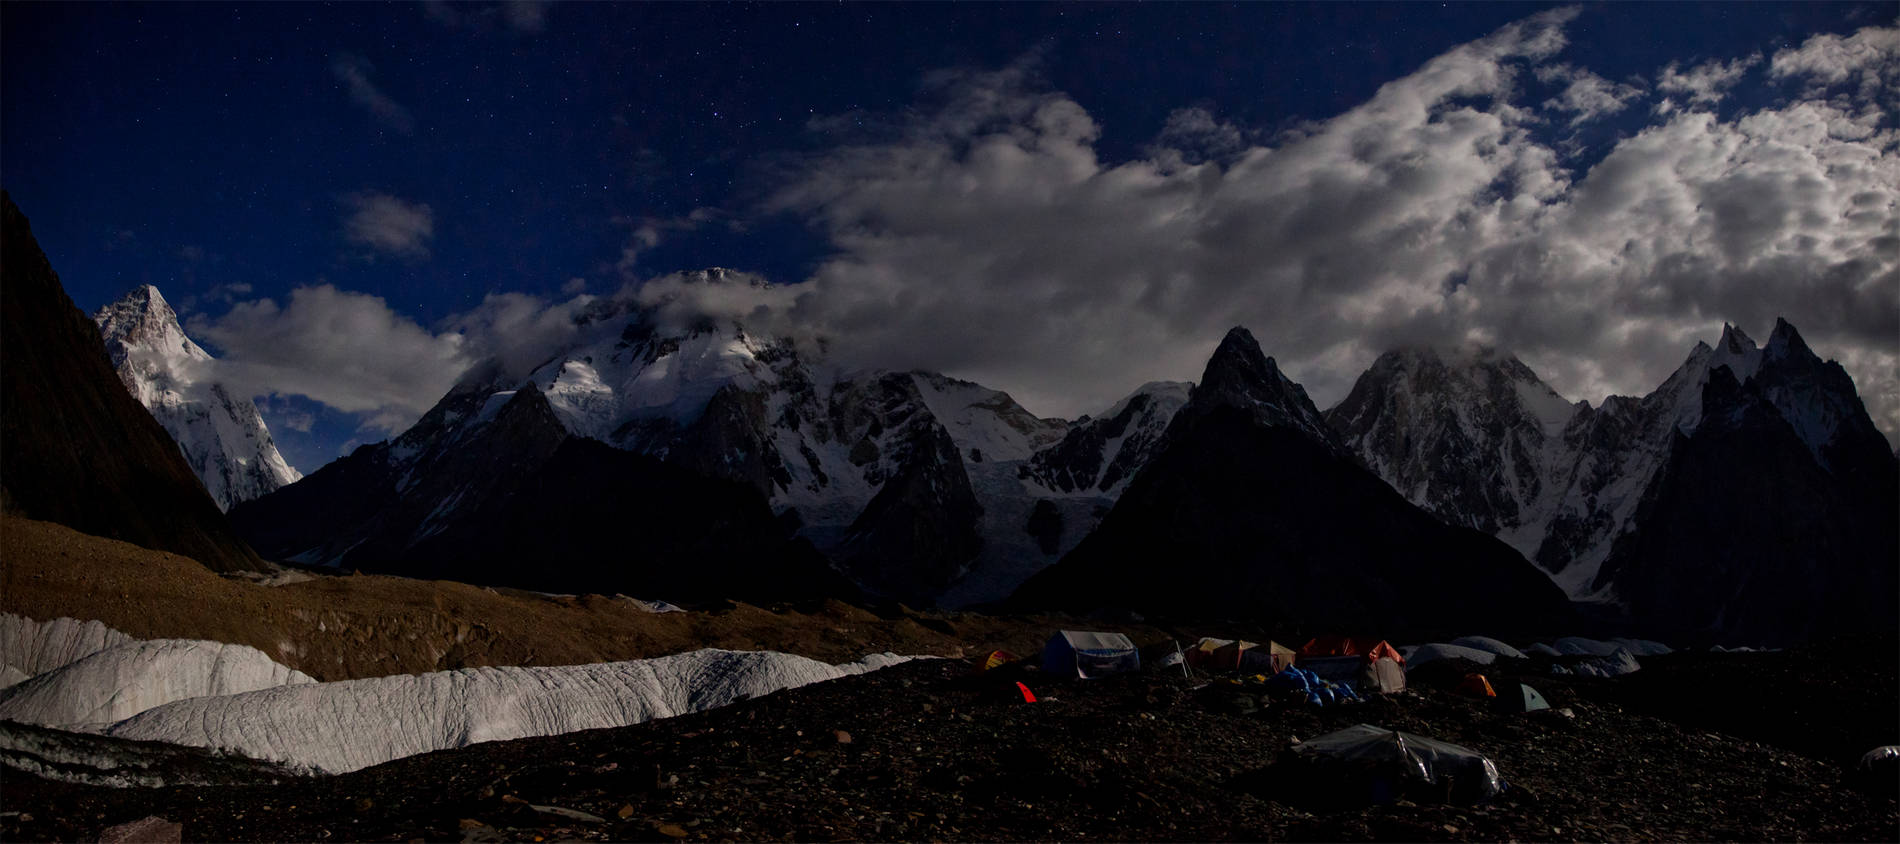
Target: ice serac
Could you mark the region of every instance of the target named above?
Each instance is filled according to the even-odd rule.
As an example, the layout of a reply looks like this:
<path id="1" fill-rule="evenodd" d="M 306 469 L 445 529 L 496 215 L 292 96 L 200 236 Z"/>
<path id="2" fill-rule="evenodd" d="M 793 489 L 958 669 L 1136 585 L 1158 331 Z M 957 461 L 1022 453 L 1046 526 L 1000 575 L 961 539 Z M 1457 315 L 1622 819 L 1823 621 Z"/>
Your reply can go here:
<path id="1" fill-rule="evenodd" d="M 194 698 L 150 709 L 111 726 L 106 733 L 115 737 L 222 749 L 319 773 L 345 773 L 411 755 L 484 742 L 623 726 L 710 709 L 786 689 L 858 674 L 906 661 L 905 657 L 881 654 L 836 666 L 784 653 L 702 650 L 653 659 L 577 666 L 482 668 L 314 684 L 282 685 L 248 693 Z"/>
<path id="2" fill-rule="evenodd" d="M 269 656 L 250 646 L 191 640 L 129 641 L 89 655 L 0 692 L 0 719 L 67 728 L 109 725 L 152 708 L 191 698 L 235 694 L 286 685 L 315 683 L 311 677 L 272 661 Z"/>
<path id="3" fill-rule="evenodd" d="M 1475 530 L 1450 526 L 1411 504 L 1344 451 L 1298 385 L 1291 385 L 1245 331 L 1234 331 L 1223 341 L 1187 404 L 1174 416 L 1158 453 L 1135 477 L 1096 530 L 1056 564 L 1025 583 L 1014 599 L 1021 608 L 1084 610 L 1108 607 L 1187 617 L 1273 618 L 1312 629 L 1350 629 L 1390 636 L 1442 631 L 1479 623 L 1498 629 L 1527 630 L 1560 622 L 1570 611 L 1561 593 L 1510 547 Z"/>
<path id="4" fill-rule="evenodd" d="M 233 396 L 223 384 L 206 380 L 214 358 L 183 333 L 176 314 L 156 287 L 144 284 L 94 315 L 119 379 L 176 441 L 187 462 L 221 509 L 228 511 L 235 503 L 265 495 L 302 477 L 282 458 L 261 415 L 248 397 Z"/>
<path id="5" fill-rule="evenodd" d="M 0 682 L 1 688 L 66 665 L 105 649 L 132 641 L 130 637 L 97 621 L 81 621 L 66 617 L 40 622 L 12 613 L 0 613 L 0 672 L 6 679 Z"/>
<path id="6" fill-rule="evenodd" d="M 6 197 L 0 253 L 0 397 L 0 508 L 31 518 L 60 523 L 80 531 L 188 556 L 218 571 L 260 568 L 264 563 L 233 532 L 167 432 L 130 395 L 111 366 L 98 327 L 72 303 L 33 236 L 26 216 Z"/>
<path id="7" fill-rule="evenodd" d="M 573 340 L 519 373 L 495 361 L 471 373 L 411 430 L 233 514 L 262 547 L 305 561 L 384 567 L 440 532 L 436 547 L 467 547 L 468 531 L 446 533 L 439 527 L 481 513 L 485 543 L 503 542 L 496 526 L 527 524 L 518 514 L 549 510 L 536 500 L 494 492 L 555 448 L 590 451 L 604 461 L 647 466 L 619 482 L 617 495 L 632 495 L 661 476 L 711 479 L 733 494 L 748 490 L 785 527 L 870 593 L 918 603 L 970 604 L 998 599 L 1080 540 L 1147 454 L 1148 440 L 1172 412 L 1165 388 L 1139 394 L 1106 462 L 1085 488 L 1036 474 L 1031 465 L 1069 434 L 1069 422 L 1036 417 L 1003 392 L 931 372 L 845 371 L 828 359 L 825 341 L 766 335 L 735 319 L 679 315 L 675 300 L 630 297 L 594 301 L 575 319 Z M 717 269 L 679 276 L 677 290 L 737 300 L 772 292 L 754 276 Z M 565 516 L 562 533 L 611 539 L 614 515 L 597 524 Z M 532 426 L 512 420 L 523 400 L 535 403 Z M 467 579 L 480 567 L 431 570 Z M 310 523 L 286 536 L 276 519 Z M 644 498 L 666 507 L 666 494 L 654 490 Z M 598 512 L 590 499 L 576 502 L 576 511 Z M 328 489 L 321 497 L 298 489 Z"/>

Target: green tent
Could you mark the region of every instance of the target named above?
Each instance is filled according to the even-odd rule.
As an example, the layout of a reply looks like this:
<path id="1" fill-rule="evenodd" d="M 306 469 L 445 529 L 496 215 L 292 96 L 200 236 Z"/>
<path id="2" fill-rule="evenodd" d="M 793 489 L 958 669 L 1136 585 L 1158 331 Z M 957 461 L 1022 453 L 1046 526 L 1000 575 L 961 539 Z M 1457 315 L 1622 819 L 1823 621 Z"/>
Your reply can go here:
<path id="1" fill-rule="evenodd" d="M 1497 705 L 1506 712 L 1519 713 L 1550 709 L 1549 704 L 1541 693 L 1529 685 L 1521 683 L 1505 682 L 1497 686 Z M 1507 690 L 1506 686 L 1513 686 Z"/>

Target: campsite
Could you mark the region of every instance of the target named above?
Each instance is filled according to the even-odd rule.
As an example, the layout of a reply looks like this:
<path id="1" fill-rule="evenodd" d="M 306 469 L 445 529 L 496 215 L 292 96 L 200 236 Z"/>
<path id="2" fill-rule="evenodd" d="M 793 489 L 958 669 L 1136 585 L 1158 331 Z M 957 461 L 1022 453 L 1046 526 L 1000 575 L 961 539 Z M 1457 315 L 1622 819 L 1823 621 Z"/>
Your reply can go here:
<path id="1" fill-rule="evenodd" d="M 1900 825 L 1894 790 L 1856 780 L 1853 761 L 1890 731 L 1895 644 L 1890 637 L 1760 654 L 1689 651 L 1641 657 L 1641 671 L 1617 678 L 1550 672 L 1550 665 L 1593 658 L 1584 653 L 1480 664 L 1448 657 L 1414 668 L 1404 691 L 1361 694 L 1361 703 L 1315 706 L 1279 695 L 1238 672 L 1189 666 L 1165 640 L 1073 675 L 1076 653 L 1059 653 L 1068 671 L 1046 671 L 1048 653 L 1017 659 L 926 659 L 632 727 L 488 743 L 402 759 L 341 776 L 280 781 L 260 771 L 230 770 L 223 786 L 123 790 L 13 777 L 8 794 L 33 813 L 0 815 L 0 836 L 10 840 L 92 840 L 107 826 L 153 815 L 183 824 L 188 839 L 223 840 L 1704 840 L 1891 840 Z M 1408 789 L 1378 803 L 1353 780 L 1301 762 L 1300 744 L 1326 735 L 1370 728 L 1468 748 L 1494 764 L 1502 789 L 1477 801 L 1456 790 Z M 1497 693 L 1529 683 L 1549 705 L 1530 713 L 1457 690 L 1459 680 L 1479 671 Z M 1052 638 L 1115 650 L 1121 634 Z"/>

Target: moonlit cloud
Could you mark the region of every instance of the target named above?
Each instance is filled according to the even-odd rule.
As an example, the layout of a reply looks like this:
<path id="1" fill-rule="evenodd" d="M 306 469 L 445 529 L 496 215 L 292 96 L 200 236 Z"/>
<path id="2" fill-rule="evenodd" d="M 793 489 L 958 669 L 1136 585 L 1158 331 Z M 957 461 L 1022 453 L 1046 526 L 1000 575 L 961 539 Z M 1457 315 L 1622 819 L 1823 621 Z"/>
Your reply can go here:
<path id="1" fill-rule="evenodd" d="M 1900 97 L 1895 91 L 1900 88 L 1900 28 L 1867 27 L 1847 37 L 1825 34 L 1811 38 L 1799 47 L 1776 52 L 1769 67 L 1772 76 L 1804 78 L 1816 87 L 1808 95 L 1815 96 L 1826 86 L 1857 81 L 1859 97 L 1875 100 L 1884 89 L 1887 106 L 1894 106 Z"/>
<path id="2" fill-rule="evenodd" d="M 1685 69 L 1677 62 L 1671 62 L 1661 70 L 1657 83 L 1657 89 L 1662 92 L 1683 95 L 1689 104 L 1713 104 L 1719 102 L 1750 68 L 1761 62 L 1762 57 L 1759 53 L 1725 62 L 1712 59 Z"/>
<path id="3" fill-rule="evenodd" d="M 216 378 L 241 395 L 301 395 L 344 412 L 364 414 L 366 428 L 394 433 L 407 427 L 439 399 L 470 362 L 459 333 L 435 333 L 394 312 L 382 298 L 338 289 L 328 284 L 294 289 L 286 305 L 267 298 L 239 303 L 216 320 L 201 315 L 190 320 L 189 333 L 214 343 L 219 353 Z"/>
<path id="4" fill-rule="evenodd" d="M 412 260 L 426 259 L 430 253 L 429 245 L 434 233 L 434 216 L 429 204 L 411 203 L 391 195 L 377 192 L 362 192 L 345 197 L 345 203 L 348 213 L 344 222 L 345 235 L 353 243 L 368 248 L 374 252 Z"/>
<path id="5" fill-rule="evenodd" d="M 1008 391 L 1039 414 L 1094 414 L 1148 380 L 1194 379 L 1228 326 L 1244 324 L 1323 407 L 1335 403 L 1380 352 L 1401 345 L 1482 341 L 1512 350 L 1572 400 L 1649 392 L 1727 320 L 1762 338 L 1785 315 L 1819 353 L 1843 362 L 1883 431 L 1900 432 L 1900 130 L 1894 129 L 1895 30 L 1819 36 L 1774 54 L 1763 74 L 1759 54 L 1663 67 L 1654 88 L 1683 105 L 1650 112 L 1628 107 L 1647 92 L 1563 60 L 1573 8 L 1542 12 L 1435 58 L 1340 115 L 1273 136 L 1183 107 L 1135 160 L 1106 161 L 1096 146 L 1102 126 L 1077 100 L 1037 79 L 1033 64 L 932 74 L 922 105 L 870 118 L 882 140 L 834 146 L 802 159 L 784 174 L 760 210 L 809 222 L 832 250 L 806 280 L 766 288 L 741 275 L 713 285 L 674 276 L 637 282 L 640 255 L 698 219 L 631 221 L 622 270 L 637 283 L 620 293 L 682 321 L 700 313 L 744 319 L 757 330 L 821 334 L 844 366 L 935 369 Z M 431 332 L 388 313 L 380 300 L 325 288 L 303 288 L 283 310 L 264 299 L 208 325 L 228 358 L 253 368 L 260 390 L 304 394 L 340 409 L 384 408 L 390 419 L 421 413 L 471 361 L 495 354 L 517 369 L 577 338 L 576 316 L 601 302 L 574 285 L 565 301 L 502 293 Z M 1560 154 L 1562 126 L 1612 115 L 1634 124 L 1593 162 Z M 344 310 L 367 323 L 360 336 L 353 327 L 271 348 Z M 1760 83 L 1774 96 L 1722 100 L 1739 85 Z M 1770 105 L 1729 111 L 1736 100 Z"/>
<path id="6" fill-rule="evenodd" d="M 333 58 L 331 66 L 332 75 L 344 84 L 352 101 L 368 111 L 389 128 L 405 134 L 413 132 L 415 120 L 409 110 L 380 89 L 372 80 L 373 68 L 367 59 L 354 54 L 342 53 Z"/>
<path id="7" fill-rule="evenodd" d="M 1652 390 L 1699 340 L 1713 340 L 1726 319 L 1764 336 L 1777 316 L 1789 317 L 1819 351 L 1848 365 L 1882 428 L 1900 431 L 1894 353 L 1900 322 L 1900 163 L 1894 132 L 1861 84 L 1831 99 L 1797 99 L 1723 120 L 1707 110 L 1677 111 L 1626 137 L 1586 170 L 1570 171 L 1522 97 L 1520 79 L 1531 73 L 1586 86 L 1558 109 L 1608 112 L 1634 95 L 1620 88 L 1592 100 L 1593 73 L 1553 64 L 1575 9 L 1543 13 L 1451 51 L 1381 88 L 1367 103 L 1291 135 L 1210 158 L 1168 148 L 1127 163 L 1100 160 L 1095 119 L 1070 97 L 1038 84 L 1024 68 L 939 76 L 935 108 L 911 111 L 892 140 L 821 153 L 771 198 L 770 208 L 815 220 L 837 250 L 802 288 L 789 321 L 828 333 L 839 352 L 872 366 L 939 368 L 1010 391 L 1040 413 L 1094 413 L 1145 380 L 1193 377 L 1226 326 L 1247 324 L 1324 405 L 1337 400 L 1378 353 L 1395 345 L 1483 340 L 1514 349 L 1570 398 Z M 1841 82 L 1891 72 L 1892 57 L 1872 49 L 1818 49 L 1812 40 L 1782 61 L 1780 74 Z M 1706 104 L 1722 97 L 1759 56 L 1668 68 L 1658 86 Z M 1885 43 L 1864 33 L 1842 43 Z"/>
<path id="8" fill-rule="evenodd" d="M 1536 77 L 1547 84 L 1561 84 L 1565 86 L 1562 92 L 1544 103 L 1544 108 L 1572 113 L 1569 123 L 1573 127 L 1598 118 L 1620 112 L 1644 93 L 1642 88 L 1633 84 L 1617 83 L 1589 71 L 1566 64 L 1557 64 L 1537 68 Z"/>

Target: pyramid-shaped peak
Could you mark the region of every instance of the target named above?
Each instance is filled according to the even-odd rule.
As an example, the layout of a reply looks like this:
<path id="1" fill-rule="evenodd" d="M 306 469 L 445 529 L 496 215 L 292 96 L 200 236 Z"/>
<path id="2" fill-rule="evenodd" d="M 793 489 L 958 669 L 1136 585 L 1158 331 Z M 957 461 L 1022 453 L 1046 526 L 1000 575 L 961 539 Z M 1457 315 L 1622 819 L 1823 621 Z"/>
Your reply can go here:
<path id="1" fill-rule="evenodd" d="M 1778 318 L 1766 348 L 1770 356 L 1778 359 L 1792 357 L 1812 357 L 1813 353 L 1794 326 L 1784 318 Z"/>
<path id="2" fill-rule="evenodd" d="M 147 338 L 162 334 L 180 333 L 177 315 L 156 287 L 149 284 L 137 286 L 115 302 L 101 309 L 94 317 L 105 337 L 111 339 Z"/>
<path id="3" fill-rule="evenodd" d="M 1338 453 L 1344 450 L 1302 387 L 1285 376 L 1271 357 L 1266 356 L 1252 334 L 1245 327 L 1236 326 L 1227 333 L 1209 360 L 1199 383 L 1193 390 L 1187 415 L 1198 416 L 1221 407 L 1237 408 L 1246 412 L 1263 426 L 1294 428 Z"/>
<path id="4" fill-rule="evenodd" d="M 1206 365 L 1200 384 L 1203 391 L 1225 392 L 1230 390 L 1247 391 L 1250 385 L 1273 383 L 1283 380 L 1273 360 L 1265 355 L 1256 339 L 1245 327 L 1236 326 L 1227 332 Z"/>

